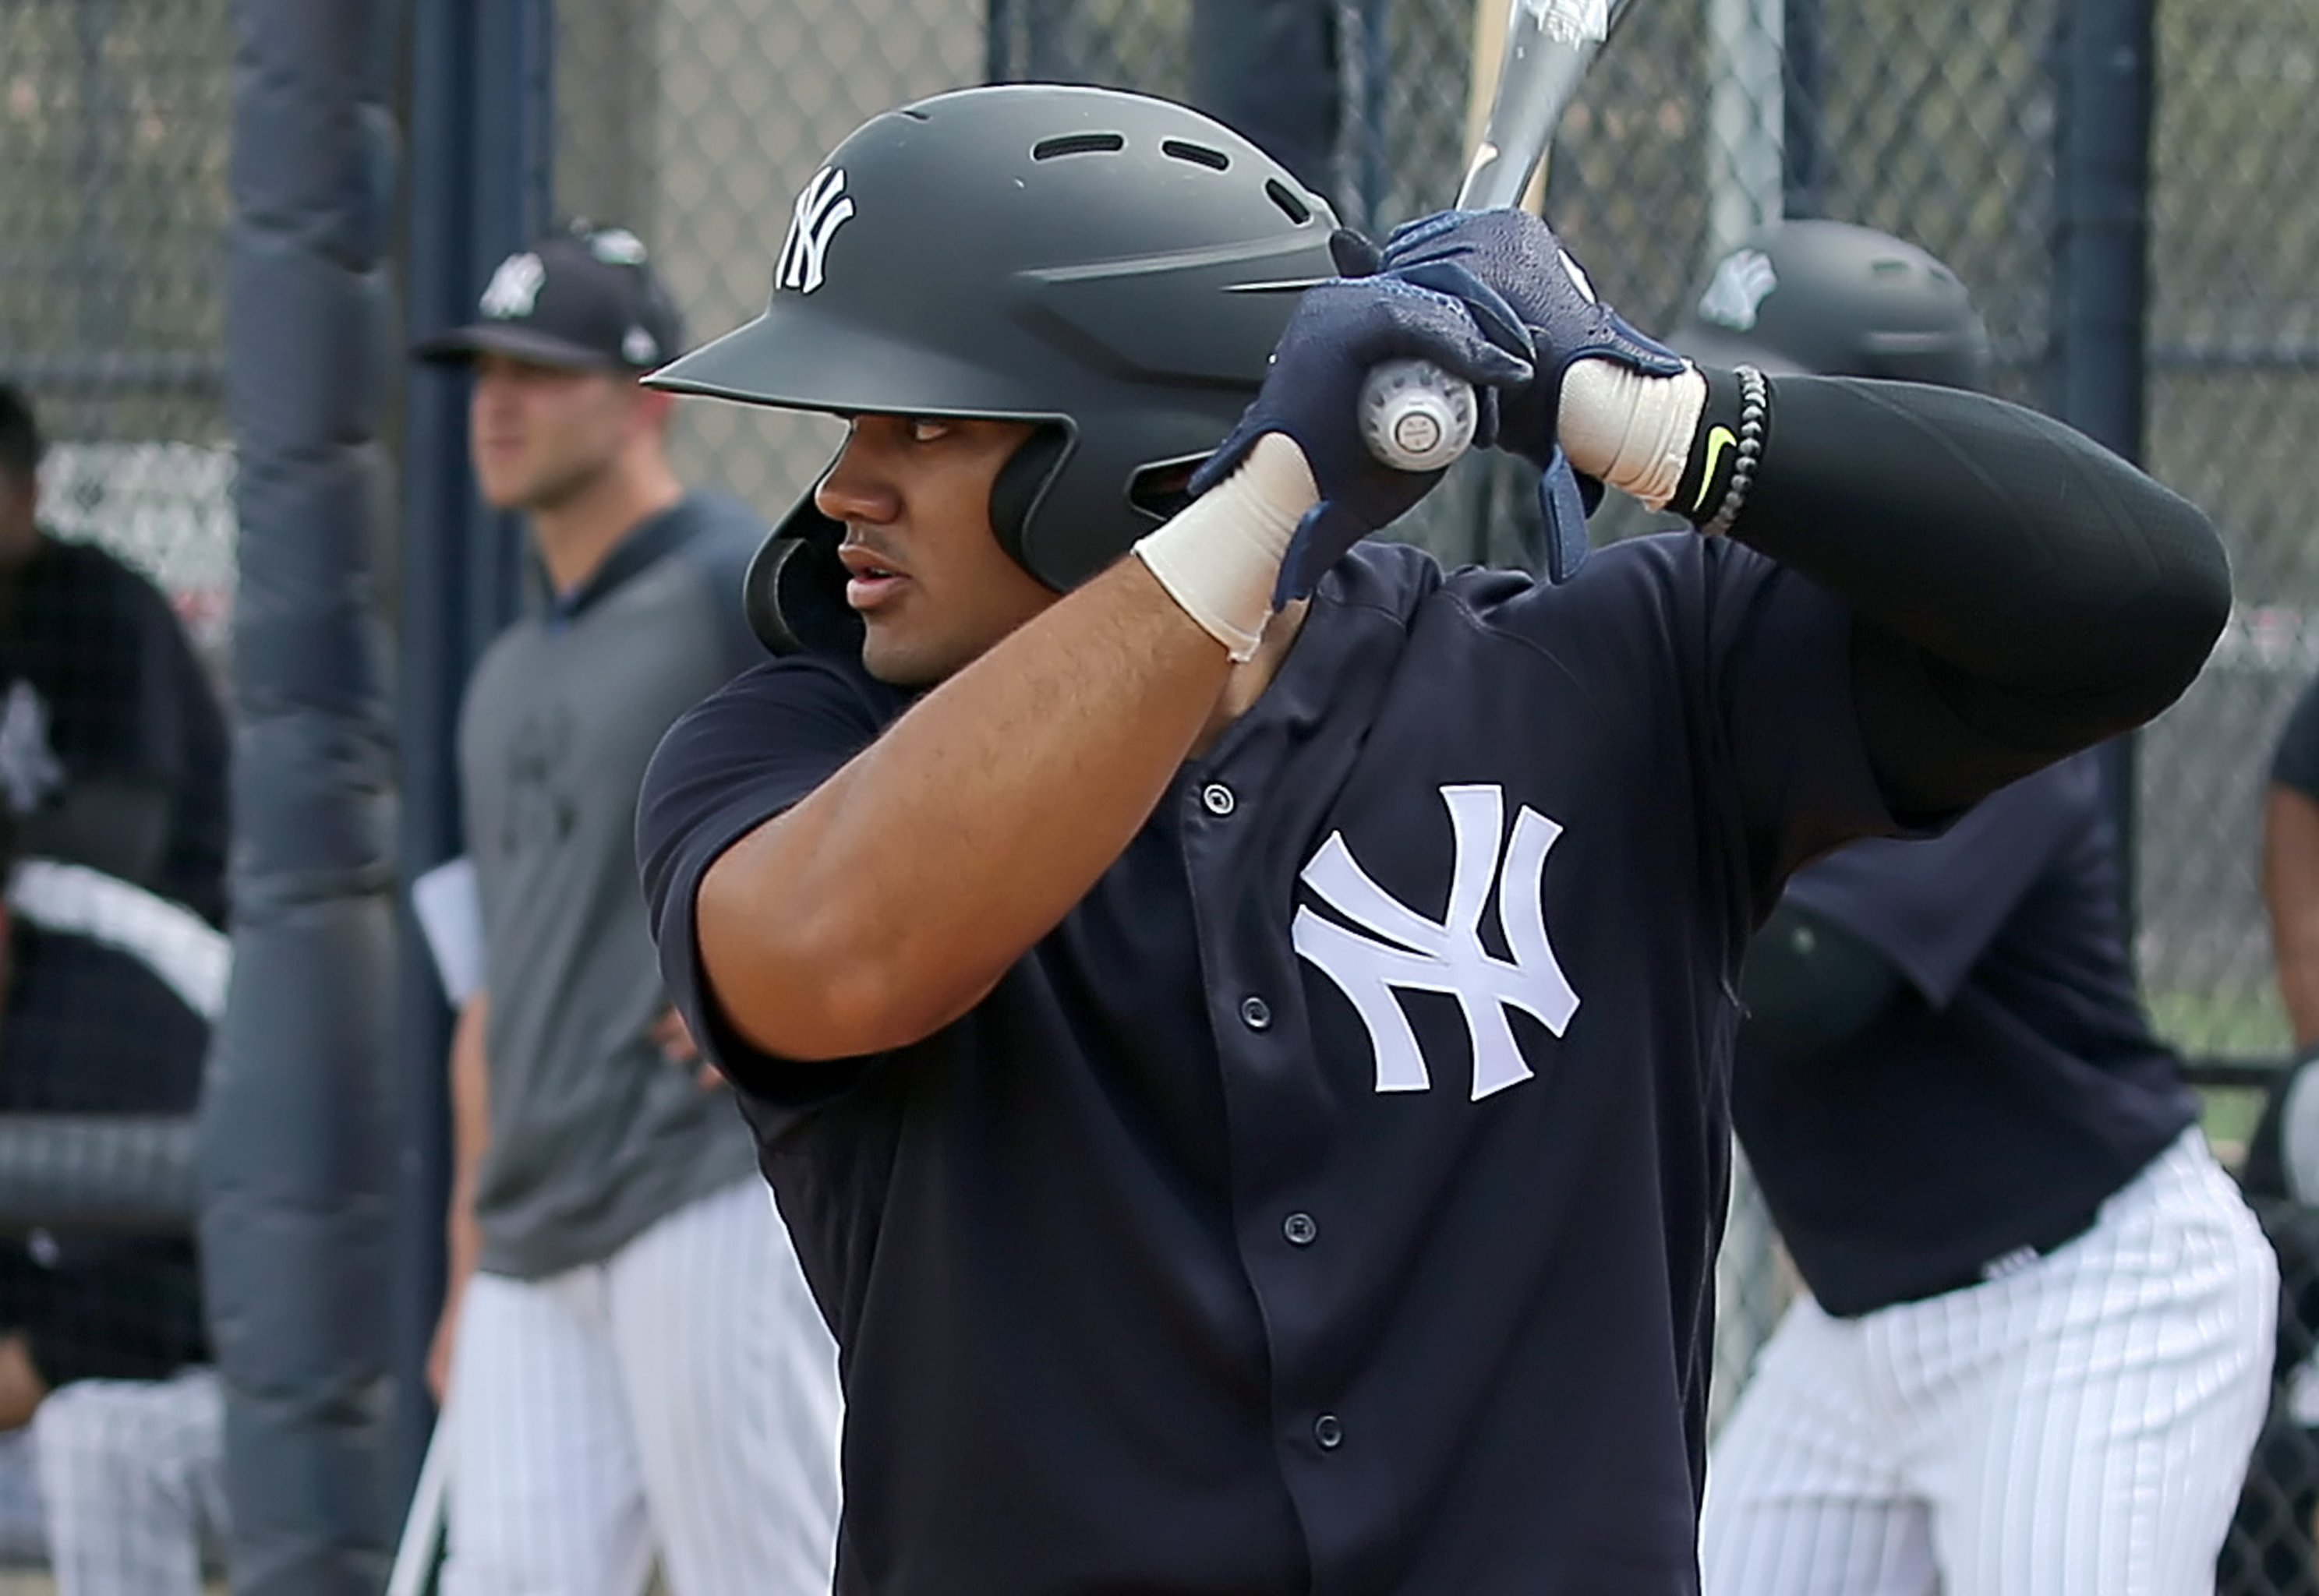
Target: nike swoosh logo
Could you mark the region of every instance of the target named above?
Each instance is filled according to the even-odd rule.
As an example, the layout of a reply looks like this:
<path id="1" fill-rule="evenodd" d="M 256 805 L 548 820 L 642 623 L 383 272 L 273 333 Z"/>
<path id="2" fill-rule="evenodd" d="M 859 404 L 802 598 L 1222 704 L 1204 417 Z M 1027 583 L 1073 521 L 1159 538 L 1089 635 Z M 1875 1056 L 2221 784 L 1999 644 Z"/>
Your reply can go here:
<path id="1" fill-rule="evenodd" d="M 1706 460 L 1697 497 L 1692 507 L 1693 514 L 1702 508 L 1714 481 L 1719 455 L 1725 448 L 1736 446 L 1736 435 L 1728 428 L 1719 425 L 1711 428 L 1708 437 Z"/>

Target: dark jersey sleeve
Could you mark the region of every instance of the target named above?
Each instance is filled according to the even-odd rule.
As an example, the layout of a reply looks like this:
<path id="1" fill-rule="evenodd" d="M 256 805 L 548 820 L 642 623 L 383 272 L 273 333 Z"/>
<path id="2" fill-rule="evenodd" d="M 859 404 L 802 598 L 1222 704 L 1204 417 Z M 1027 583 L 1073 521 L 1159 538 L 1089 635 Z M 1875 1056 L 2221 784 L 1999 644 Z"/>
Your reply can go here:
<path id="1" fill-rule="evenodd" d="M 2273 784 L 2288 788 L 2319 802 L 2319 678 L 2314 678 L 2298 699 L 2280 735 L 2270 766 L 2269 780 Z"/>
<path id="2" fill-rule="evenodd" d="M 1963 816 L 1943 836 L 1925 841 L 1868 840 L 1840 851 L 1800 872 L 1788 885 L 1788 901 L 1825 917 L 1883 954 L 1935 1009 L 1947 1005 L 2027 892 L 2084 820 L 2089 784 L 2098 787 L 2098 771 L 2089 756 L 2080 757 L 1995 792 Z"/>
<path id="3" fill-rule="evenodd" d="M 1850 666 L 1854 618 L 1848 609 L 1811 580 L 1735 544 L 1718 540 L 1700 545 L 1707 578 L 1707 706 L 1731 768 L 1755 901 L 1766 910 L 1776 897 L 1778 883 L 1807 861 L 1854 838 L 1893 834 L 1902 828 L 1890 812 L 1863 737 Z"/>
<path id="4" fill-rule="evenodd" d="M 222 924 L 227 840 L 227 733 L 213 687 L 166 598 L 147 578 L 99 549 L 77 546 L 59 548 L 32 600 L 60 613 L 26 618 L 29 626 L 61 628 L 52 735 L 68 776 L 54 810 L 28 824 L 27 846 L 85 861 L 185 904 L 214 924 Z"/>
<path id="5" fill-rule="evenodd" d="M 743 1089 L 762 1098 L 806 1102 L 841 1090 L 861 1066 L 859 1062 L 804 1064 L 771 1059 L 739 1038 L 725 1022 L 701 968 L 694 917 L 700 882 L 717 858 L 749 831 L 801 801 L 874 739 L 907 702 L 906 697 L 831 659 L 804 654 L 762 664 L 736 679 L 679 720 L 663 739 L 648 769 L 638 806 L 637 850 L 647 907 L 667 990 L 711 1060 Z"/>
<path id="6" fill-rule="evenodd" d="M 176 618 L 159 592 L 144 578 L 96 549 L 76 550 L 69 580 L 58 585 L 57 597 L 77 616 L 82 629 L 72 642 L 83 671 L 56 707 L 58 744 L 76 779 L 95 775 L 174 783 L 184 764 L 183 704 L 171 643 L 176 640 Z"/>
<path id="7" fill-rule="evenodd" d="M 207 1023 L 134 955 L 82 936 L 51 932 L 21 919 L 12 937 L 14 956 L 4 1023 L 5 1071 L 0 1071 L 0 1110 L 17 1113 L 104 1115 L 184 1114 L 195 1111 L 210 1032 Z M 24 1335 L 36 1368 L 51 1386 L 85 1377 L 160 1378 L 205 1356 L 196 1254 L 190 1240 L 73 1235 L 50 1239 L 37 1249 L 18 1240 L 0 1246 L 0 1327 Z"/>
<path id="8" fill-rule="evenodd" d="M 170 818 L 155 887 L 162 894 L 189 906 L 213 925 L 223 926 L 227 912 L 226 875 L 230 837 L 230 732 L 212 681 L 175 614 L 164 605 L 154 636 L 154 652 L 163 661 L 177 706 L 175 724 L 178 741 L 170 795 Z"/>

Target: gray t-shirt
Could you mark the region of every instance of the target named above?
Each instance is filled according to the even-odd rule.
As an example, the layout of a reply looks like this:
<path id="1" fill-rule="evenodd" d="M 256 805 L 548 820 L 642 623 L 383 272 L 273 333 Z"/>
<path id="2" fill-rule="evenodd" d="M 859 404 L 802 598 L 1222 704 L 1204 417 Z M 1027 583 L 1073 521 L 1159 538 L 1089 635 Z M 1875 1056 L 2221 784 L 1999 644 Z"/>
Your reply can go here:
<path id="1" fill-rule="evenodd" d="M 510 627 L 483 656 L 466 691 L 457 743 L 465 830 L 482 904 L 490 1021 L 487 1033 L 490 1138 L 474 1195 L 485 1271 L 533 1279 L 603 1258 L 671 1211 L 753 1172 L 752 1140 L 724 1090 L 702 1091 L 691 1069 L 667 1063 L 648 1035 L 667 1005 L 638 886 L 634 852 L 635 804 L 648 760 L 668 726 L 705 695 L 763 656 L 743 616 L 740 579 L 763 528 L 737 501 L 696 493 L 632 531 L 584 587 Z"/>

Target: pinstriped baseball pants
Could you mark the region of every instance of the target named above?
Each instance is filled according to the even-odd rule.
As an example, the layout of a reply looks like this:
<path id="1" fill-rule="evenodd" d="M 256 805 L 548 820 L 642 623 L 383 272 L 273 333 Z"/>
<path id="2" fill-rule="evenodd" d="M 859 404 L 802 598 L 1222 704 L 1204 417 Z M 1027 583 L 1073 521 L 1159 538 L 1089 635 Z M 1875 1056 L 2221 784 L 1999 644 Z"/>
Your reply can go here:
<path id="1" fill-rule="evenodd" d="M 2215 1563 L 2268 1400 L 2277 1288 L 2276 1260 L 2251 1214 L 2195 1127 L 2104 1204 L 2095 1226 L 2077 1240 L 1998 1281 L 1844 1321 L 1804 1299 L 1782 1320 L 1710 1454 L 1701 1530 L 1705 1596 L 2177 1596 L 2212 1591 Z"/>
<path id="2" fill-rule="evenodd" d="M 753 1177 L 672 1213 L 605 1261 L 536 1282 L 478 1274 L 459 1317 L 446 1420 L 452 1427 L 443 1596 L 639 1596 L 656 1555 L 673 1596 L 826 1596 L 835 1540 L 839 1405 L 835 1350 L 763 1186 Z"/>
<path id="3" fill-rule="evenodd" d="M 223 1389 L 214 1367 L 192 1367 L 166 1381 L 91 1379 L 67 1384 L 42 1402 L 30 1428 L 6 1436 L 0 1455 L 11 1554 L 44 1551 L 59 1596 L 198 1596 L 204 1562 L 221 1555 L 225 1523 Z"/>

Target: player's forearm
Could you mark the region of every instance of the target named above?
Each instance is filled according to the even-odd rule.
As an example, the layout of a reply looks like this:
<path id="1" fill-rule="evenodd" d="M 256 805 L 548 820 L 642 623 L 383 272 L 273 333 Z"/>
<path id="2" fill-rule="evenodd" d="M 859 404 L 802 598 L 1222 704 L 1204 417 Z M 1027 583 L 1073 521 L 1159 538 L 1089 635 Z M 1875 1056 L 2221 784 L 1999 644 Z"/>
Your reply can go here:
<path id="1" fill-rule="evenodd" d="M 474 1213 L 474 1196 L 479 1168 L 489 1144 L 487 1053 L 485 1048 L 489 1007 L 488 993 L 477 993 L 464 1005 L 455 1023 L 449 1061 L 453 1168 L 446 1221 L 448 1276 L 455 1285 L 471 1274 L 481 1249 L 480 1231 Z"/>
<path id="2" fill-rule="evenodd" d="M 701 958 L 727 1019 L 755 1046 L 803 1059 L 861 1055 L 912 1041 L 962 1014 L 1087 890 L 1141 826 L 1211 714 L 1232 666 L 1224 648 L 1185 614 L 1142 564 L 1130 558 L 1073 592 L 935 690 L 806 800 L 738 842 L 704 876 L 696 913 Z"/>
<path id="3" fill-rule="evenodd" d="M 760 1049 L 799 1060 L 857 1056 L 914 1041 L 965 1013 L 1081 897 L 1132 840 L 1213 716 L 1236 662 L 1250 659 L 1267 625 L 1283 551 L 1317 492 L 1301 452 L 1285 437 L 1263 437 L 1228 478 L 1136 546 L 1135 555 L 1052 606 L 928 695 L 810 797 L 728 849 L 702 879 L 695 923 L 704 967 L 727 1020 Z"/>
<path id="4" fill-rule="evenodd" d="M 2291 952 L 2281 949 L 2278 958 L 2277 970 L 2278 988 L 2287 1014 L 2295 1049 L 2299 1052 L 2319 1043 L 2319 946 Z"/>
<path id="5" fill-rule="evenodd" d="M 2273 784 L 2265 795 L 2262 890 L 2270 925 L 2278 987 L 2298 1050 L 2319 1041 L 2319 804 L 2293 789 Z"/>
<path id="6" fill-rule="evenodd" d="M 1963 802 L 2062 755 L 2143 722 L 2171 703 L 2195 678 L 2229 611 L 2228 564 L 2209 522 L 2196 508 L 2082 436 L 2037 414 L 1981 395 L 1922 386 L 1800 376 L 1772 379 L 1762 458 L 1731 533 L 1836 592 L 1863 620 L 1854 672 L 1872 753 L 1895 796 L 1926 808 Z M 1718 374 L 1701 429 L 1703 456 L 1720 408 L 1736 415 L 1734 380 Z M 1675 500 L 1689 506 L 1705 462 L 1695 460 Z M 1718 483 L 1710 482 L 1702 514 L 1715 510 Z"/>

